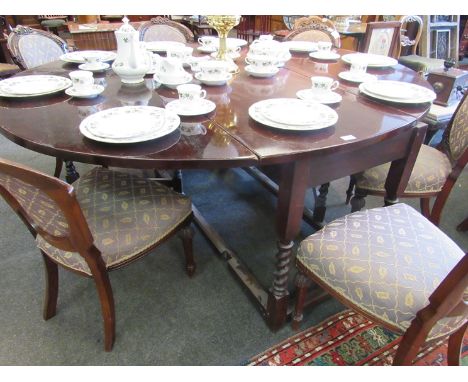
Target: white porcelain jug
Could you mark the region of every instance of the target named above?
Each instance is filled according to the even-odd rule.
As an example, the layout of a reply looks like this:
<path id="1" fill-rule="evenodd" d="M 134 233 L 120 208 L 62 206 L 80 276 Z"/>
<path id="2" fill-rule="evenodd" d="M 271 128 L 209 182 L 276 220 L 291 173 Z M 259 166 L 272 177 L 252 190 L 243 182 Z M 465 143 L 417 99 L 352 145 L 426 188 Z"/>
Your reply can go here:
<path id="1" fill-rule="evenodd" d="M 120 78 L 123 83 L 130 84 L 135 84 L 143 82 L 145 74 L 151 69 L 151 61 L 149 53 L 145 50 L 143 45 L 139 41 L 139 34 L 129 23 L 128 18 L 124 17 L 123 20 L 123 24 L 115 33 L 117 44 L 117 56 L 112 65 L 112 69 Z"/>

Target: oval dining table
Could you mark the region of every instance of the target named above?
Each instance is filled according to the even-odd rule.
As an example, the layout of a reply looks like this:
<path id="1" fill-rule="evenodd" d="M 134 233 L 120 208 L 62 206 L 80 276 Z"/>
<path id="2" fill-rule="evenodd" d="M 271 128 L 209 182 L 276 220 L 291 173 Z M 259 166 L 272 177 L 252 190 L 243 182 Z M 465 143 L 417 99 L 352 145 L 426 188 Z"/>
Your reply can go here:
<path id="1" fill-rule="evenodd" d="M 105 86 L 104 92 L 95 99 L 82 99 L 72 98 L 63 93 L 26 99 L 0 99 L 0 132 L 10 140 L 28 149 L 66 161 L 75 161 L 99 165 L 143 169 L 211 169 L 254 166 L 258 168 L 273 169 L 278 174 L 276 218 L 277 252 L 273 254 L 276 263 L 269 288 L 263 287 L 243 264 L 234 251 L 230 250 L 212 228 L 205 226 L 203 217 L 196 211 L 196 217 L 206 235 L 223 255 L 230 267 L 255 298 L 270 328 L 275 331 L 284 324 L 290 311 L 288 281 L 293 242 L 300 232 L 306 188 L 320 185 L 383 163 L 392 162 L 386 185 L 386 204 L 396 203 L 405 186 L 425 133 L 425 127 L 417 123 L 429 109 L 430 103 L 410 105 L 383 102 L 360 94 L 357 84 L 340 80 L 337 73 L 350 69 L 342 60 L 330 61 L 317 61 L 302 53 L 294 53 L 278 74 L 270 78 L 253 78 L 244 71 L 244 58 L 248 49 L 244 47 L 238 60 L 239 71 L 225 86 L 203 86 L 207 92 L 207 98 L 216 103 L 216 110 L 208 115 L 193 117 L 182 117 L 181 127 L 169 135 L 155 140 L 136 144 L 107 144 L 93 141 L 84 137 L 79 130 L 80 122 L 89 115 L 108 108 L 130 105 L 147 105 L 160 107 L 177 98 L 177 91 L 157 84 L 149 75 L 140 86 L 125 86 L 112 70 L 95 75 L 95 81 Z M 310 78 L 314 75 L 325 75 L 341 81 L 336 92 L 342 95 L 342 101 L 333 107 L 340 117 L 335 125 L 315 131 L 297 132 L 272 128 L 261 124 L 249 117 L 248 110 L 253 103 L 270 98 L 296 98 L 296 91 L 310 87 Z M 389 79 L 414 83 L 430 88 L 429 84 L 415 72 L 399 64 L 389 68 L 367 70 L 381 79 Z M 76 64 L 55 61 L 24 72 L 17 75 L 48 74 L 68 77 L 69 72 L 76 69 Z M 338 49 L 340 55 L 352 52 Z"/>

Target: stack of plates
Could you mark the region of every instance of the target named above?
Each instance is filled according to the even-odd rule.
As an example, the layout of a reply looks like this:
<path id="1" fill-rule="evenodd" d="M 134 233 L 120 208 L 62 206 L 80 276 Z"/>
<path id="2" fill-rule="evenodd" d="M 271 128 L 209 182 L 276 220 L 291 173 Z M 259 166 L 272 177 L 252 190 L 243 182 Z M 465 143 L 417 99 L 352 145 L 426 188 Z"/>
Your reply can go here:
<path id="1" fill-rule="evenodd" d="M 85 50 L 83 51 L 78 51 L 66 53 L 60 56 L 60 59 L 65 62 L 82 64 L 86 62 L 85 58 L 92 57 L 97 57 L 97 61 L 104 62 L 114 61 L 117 56 L 115 52 L 108 51 L 90 50 Z"/>
<path id="2" fill-rule="evenodd" d="M 416 104 L 420 103 L 431 102 L 436 98 L 436 94 L 430 89 L 417 85 L 409 83 L 389 80 L 379 80 L 375 81 L 365 82 L 358 86 L 361 92 L 371 97 L 386 101 L 409 104 Z"/>
<path id="3" fill-rule="evenodd" d="M 381 68 L 393 66 L 398 64 L 397 60 L 391 57 L 380 55 L 365 53 L 353 53 L 347 54 L 342 56 L 342 60 L 347 63 L 351 64 L 353 60 L 358 59 L 367 62 L 367 66 L 370 68 Z"/>
<path id="4" fill-rule="evenodd" d="M 151 140 L 165 136 L 176 130 L 180 124 L 180 117 L 174 113 L 163 108 L 148 106 L 125 106 L 104 110 L 89 116 L 82 121 L 79 128 L 82 134 L 86 137 L 93 140 L 102 142 L 122 144 L 140 142 Z"/>
<path id="5" fill-rule="evenodd" d="M 250 106 L 249 111 L 249 116 L 256 121 L 265 125 L 279 129 L 293 131 L 306 131 L 322 129 L 334 125 L 338 120 L 338 115 L 334 110 L 327 106 L 316 102 L 290 98 L 277 98 L 260 101 Z"/>
<path id="6" fill-rule="evenodd" d="M 9 78 L 2 81 L 0 81 L 0 96 L 16 98 L 40 96 L 50 94 L 61 91 L 70 87 L 72 83 L 70 79 L 64 77 L 51 75 L 31 75 L 29 76 L 22 76 Z"/>

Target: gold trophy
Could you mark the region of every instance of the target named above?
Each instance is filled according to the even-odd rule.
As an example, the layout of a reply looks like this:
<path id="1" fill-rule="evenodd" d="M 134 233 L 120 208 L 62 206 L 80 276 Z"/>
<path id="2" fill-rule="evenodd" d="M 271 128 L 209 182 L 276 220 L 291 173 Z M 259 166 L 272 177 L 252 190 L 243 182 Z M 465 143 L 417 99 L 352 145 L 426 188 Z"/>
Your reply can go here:
<path id="1" fill-rule="evenodd" d="M 230 73 L 236 73 L 239 71 L 238 67 L 231 58 L 228 53 L 227 44 L 227 37 L 229 33 L 235 26 L 239 24 L 241 16 L 237 15 L 214 15 L 212 16 L 207 16 L 207 20 L 208 24 L 214 28 L 218 32 L 219 42 L 219 48 L 216 57 L 217 60 L 228 62 L 229 68 Z"/>

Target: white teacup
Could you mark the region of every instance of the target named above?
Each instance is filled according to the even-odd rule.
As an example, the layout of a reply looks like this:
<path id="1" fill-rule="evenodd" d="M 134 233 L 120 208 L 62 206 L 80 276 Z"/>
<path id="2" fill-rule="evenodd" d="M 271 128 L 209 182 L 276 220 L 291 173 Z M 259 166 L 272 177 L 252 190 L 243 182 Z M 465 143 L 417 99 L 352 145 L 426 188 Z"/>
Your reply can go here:
<path id="1" fill-rule="evenodd" d="M 327 92 L 332 91 L 338 88 L 339 84 L 340 83 L 332 78 L 323 76 L 312 76 L 311 79 L 311 87 L 313 91 L 320 92 Z"/>
<path id="2" fill-rule="evenodd" d="M 199 67 L 200 65 L 200 70 L 203 76 L 207 79 L 213 79 L 213 80 L 226 78 L 228 71 L 228 63 L 221 61 L 214 60 L 212 61 L 200 62 Z"/>
<path id="3" fill-rule="evenodd" d="M 331 42 L 319 41 L 318 44 L 318 51 L 324 53 L 328 53 L 330 52 L 332 47 L 332 43 Z"/>
<path id="4" fill-rule="evenodd" d="M 191 105 L 195 104 L 202 99 L 206 98 L 206 90 L 202 89 L 200 85 L 194 84 L 185 84 L 177 86 L 177 91 L 179 96 L 179 100 L 186 105 Z"/>
<path id="5" fill-rule="evenodd" d="M 276 57 L 272 57 L 263 55 L 247 55 L 246 59 L 245 57 L 245 62 L 250 65 L 256 70 L 261 71 L 270 71 L 275 69 L 278 65 L 278 60 Z"/>
<path id="6" fill-rule="evenodd" d="M 89 71 L 77 70 L 78 71 L 73 71 L 69 73 L 69 75 L 72 81 L 73 85 L 73 86 L 77 91 L 81 92 L 89 90 L 94 84 L 93 72 Z"/>
<path id="7" fill-rule="evenodd" d="M 172 58 L 176 58 L 180 60 L 185 61 L 192 55 L 193 49 L 192 47 L 182 46 L 175 46 L 168 49 L 167 50 L 167 57 Z"/>
<path id="8" fill-rule="evenodd" d="M 164 81 L 170 81 L 176 79 L 183 78 L 186 72 L 183 68 L 182 60 L 175 58 L 167 57 L 161 59 L 158 68 L 157 73 L 160 79 Z"/>
<path id="9" fill-rule="evenodd" d="M 350 70 L 351 74 L 359 76 L 362 75 L 366 72 L 368 64 L 366 60 L 362 58 L 357 57 L 352 60 Z"/>
<path id="10" fill-rule="evenodd" d="M 84 56 L 85 63 L 88 64 L 89 67 L 98 67 L 100 62 L 99 57 L 94 55 L 89 55 L 91 56 Z"/>
<path id="11" fill-rule="evenodd" d="M 204 135 L 208 132 L 207 131 L 204 125 L 200 123 L 196 122 L 194 123 L 182 122 L 180 125 L 180 130 L 182 135 L 187 136 L 200 135 Z"/>

